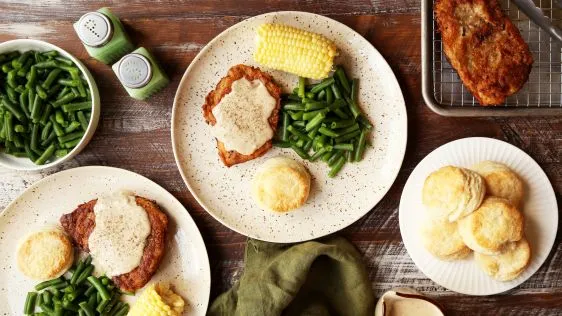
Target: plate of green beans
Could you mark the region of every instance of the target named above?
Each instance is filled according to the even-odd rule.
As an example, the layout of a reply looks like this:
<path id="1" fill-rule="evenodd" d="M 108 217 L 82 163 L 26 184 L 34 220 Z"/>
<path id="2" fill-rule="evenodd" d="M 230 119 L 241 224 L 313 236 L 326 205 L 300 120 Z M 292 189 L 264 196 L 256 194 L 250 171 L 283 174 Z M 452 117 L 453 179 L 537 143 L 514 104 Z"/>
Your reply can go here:
<path id="1" fill-rule="evenodd" d="M 329 166 L 328 176 L 332 178 L 338 174 L 347 162 L 358 162 L 362 160 L 365 150 L 368 145 L 368 135 L 373 126 L 361 111 L 358 100 L 359 79 L 348 79 L 343 67 L 338 66 L 333 75 L 315 84 L 307 85 L 306 78 L 299 78 L 297 87 L 293 88 L 293 93 L 284 95 L 282 105 L 281 121 L 275 146 L 293 149 L 301 158 L 313 162 L 322 160 Z"/>
<path id="2" fill-rule="evenodd" d="M 0 44 L 0 165 L 8 168 L 20 170 L 37 170 L 50 167 L 72 158 L 84 148 L 95 132 L 99 118 L 100 105 L 98 89 L 89 71 L 74 57 L 65 51 L 51 44 L 42 41 L 26 39 L 19 39 Z"/>

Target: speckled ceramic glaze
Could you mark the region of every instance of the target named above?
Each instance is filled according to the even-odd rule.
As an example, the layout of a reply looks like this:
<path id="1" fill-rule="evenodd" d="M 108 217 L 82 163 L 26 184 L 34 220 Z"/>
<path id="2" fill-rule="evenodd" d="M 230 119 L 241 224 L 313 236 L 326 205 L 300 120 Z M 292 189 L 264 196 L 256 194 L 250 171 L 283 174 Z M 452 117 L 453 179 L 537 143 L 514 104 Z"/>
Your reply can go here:
<path id="1" fill-rule="evenodd" d="M 169 229 L 167 251 L 160 267 L 151 281 L 170 281 L 174 288 L 187 302 L 186 315 L 204 315 L 207 308 L 210 290 L 210 271 L 208 257 L 203 240 L 195 224 L 181 203 L 160 186 L 148 179 L 132 172 L 121 169 L 97 166 L 76 168 L 54 174 L 36 183 L 26 190 L 6 208 L 0 216 L 0 286 L 0 303 L 2 315 L 20 315 L 23 308 L 27 292 L 32 290 L 34 285 L 38 283 L 23 276 L 16 267 L 15 256 L 18 242 L 30 232 L 46 226 L 57 225 L 61 216 L 74 210 L 79 204 L 116 190 L 125 189 L 157 202 L 169 217 Z M 125 299 L 132 303 L 136 297 L 124 296 Z"/>
<path id="2" fill-rule="evenodd" d="M 400 229 L 404 244 L 410 256 L 419 269 L 429 278 L 449 290 L 470 295 L 490 295 L 507 291 L 521 284 L 533 275 L 545 261 L 553 246 L 558 226 L 558 209 L 554 190 L 546 175 L 537 163 L 523 151 L 512 145 L 492 138 L 465 138 L 441 146 L 425 157 L 416 167 L 405 184 L 400 203 L 399 212 Z M 479 268 L 470 255 L 467 259 L 447 262 L 439 260 L 431 255 L 423 246 L 420 237 L 421 222 L 423 222 L 424 210 L 422 203 L 422 189 L 424 181 L 430 173 L 446 165 L 453 165 L 467 168 L 484 160 L 491 160 L 506 164 L 524 180 L 526 187 L 526 195 L 521 210 L 525 217 L 525 234 L 531 246 L 531 262 L 524 272 L 517 278 L 508 282 L 495 281 Z"/>
<path id="3" fill-rule="evenodd" d="M 348 27 L 334 20 L 318 15 L 300 12 L 277 12 L 257 16 L 241 22 L 221 33 L 202 50 L 188 68 L 178 88 L 175 98 L 172 121 L 172 139 L 176 161 L 181 174 L 189 189 L 201 205 L 214 217 L 230 228 L 245 235 L 262 240 L 277 242 L 296 242 L 317 238 L 337 231 L 353 223 L 372 209 L 384 196 L 394 181 L 403 160 L 407 137 L 407 119 L 404 101 L 400 88 L 392 71 L 384 59 L 368 41 Z M 223 165 L 218 156 L 215 141 L 202 115 L 202 107 L 205 97 L 227 73 L 230 67 L 239 64 L 258 66 L 251 57 L 255 47 L 256 28 L 263 23 L 281 23 L 323 34 L 334 41 L 338 47 L 340 54 L 336 60 L 336 64 L 343 64 L 349 75 L 360 79 L 359 99 L 361 107 L 375 127 L 369 138 L 373 146 L 367 149 L 364 160 L 354 164 L 347 164 L 335 179 L 327 178 L 328 167 L 322 162 L 311 163 L 300 158 L 292 150 L 273 148 L 263 157 L 228 168 Z M 280 155 L 285 155 L 305 164 L 313 177 L 310 197 L 306 204 L 299 209 L 283 214 L 274 213 L 260 209 L 250 195 L 251 181 L 257 168 L 267 159 Z M 298 80 L 296 76 L 262 67 L 261 69 L 270 73 L 278 84 L 286 91 L 294 87 Z"/>

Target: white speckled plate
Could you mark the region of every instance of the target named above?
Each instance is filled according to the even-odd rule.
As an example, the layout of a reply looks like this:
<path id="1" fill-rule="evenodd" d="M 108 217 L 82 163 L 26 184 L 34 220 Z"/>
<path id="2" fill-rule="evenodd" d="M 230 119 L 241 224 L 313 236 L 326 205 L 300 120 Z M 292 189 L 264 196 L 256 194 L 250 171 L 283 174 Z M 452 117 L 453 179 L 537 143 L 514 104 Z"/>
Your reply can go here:
<path id="1" fill-rule="evenodd" d="M 262 240 L 276 242 L 295 242 L 313 239 L 338 231 L 351 224 L 371 210 L 389 190 L 399 171 L 405 152 L 407 136 L 407 119 L 404 101 L 399 85 L 391 69 L 379 52 L 366 40 L 347 26 L 323 16 L 301 12 L 275 12 L 254 17 L 236 24 L 219 35 L 202 50 L 187 69 L 178 88 L 174 102 L 172 121 L 172 141 L 177 165 L 184 180 L 191 192 L 198 201 L 211 215 L 230 228 L 242 234 Z M 366 151 L 365 159 L 359 163 L 347 164 L 335 180 L 327 177 L 328 167 L 323 163 L 304 162 L 313 177 L 313 184 L 309 200 L 303 208 L 284 214 L 277 214 L 259 209 L 250 196 L 250 183 L 257 168 L 268 158 L 284 154 L 302 162 L 292 150 L 273 148 L 263 157 L 228 168 L 223 165 L 218 156 L 215 139 L 211 136 L 209 127 L 204 121 L 201 107 L 207 94 L 227 72 L 230 67 L 241 63 L 259 67 L 253 60 L 255 33 L 258 26 L 269 22 L 290 25 L 322 34 L 333 40 L 339 48 L 340 54 L 335 63 L 343 64 L 347 72 L 360 80 L 359 98 L 361 107 L 375 127 L 370 140 L 373 146 Z M 297 84 L 297 76 L 261 67 L 273 76 L 276 81 L 286 92 Z"/>
<path id="2" fill-rule="evenodd" d="M 159 185 L 140 175 L 126 170 L 108 167 L 92 166 L 71 169 L 54 174 L 37 182 L 27 189 L 6 208 L 0 216 L 0 291 L 0 311 L 2 315 L 19 315 L 23 309 L 26 295 L 37 282 L 28 279 L 19 272 L 15 263 L 15 254 L 18 241 L 28 233 L 49 225 L 57 225 L 61 215 L 73 211 L 77 205 L 116 190 L 125 189 L 157 202 L 168 215 L 169 221 L 168 247 L 167 252 L 158 271 L 151 281 L 170 281 L 174 288 L 187 301 L 186 315 L 204 315 L 207 308 L 210 291 L 210 268 L 205 245 L 197 227 L 186 210 L 179 201 Z M 133 302 L 135 297 L 124 296 L 128 301 Z"/>
<path id="3" fill-rule="evenodd" d="M 472 295 L 490 295 L 507 291 L 523 283 L 537 271 L 546 259 L 552 248 L 558 228 L 558 209 L 554 190 L 546 175 L 537 163 L 528 155 L 518 148 L 505 142 L 489 138 L 464 138 L 441 146 L 425 157 L 416 167 L 407 181 L 402 194 L 399 210 L 400 231 L 406 248 L 413 261 L 424 274 L 435 282 L 452 291 Z M 454 165 L 462 167 L 469 167 L 483 160 L 492 160 L 506 164 L 522 177 L 526 185 L 527 195 L 521 210 L 524 214 L 526 222 L 525 233 L 531 245 L 532 259 L 525 271 L 517 278 L 508 282 L 495 281 L 479 268 L 473 260 L 472 255 L 466 259 L 448 262 L 438 260 L 425 250 L 419 236 L 420 227 L 424 214 L 424 208 L 421 201 L 421 193 L 424 181 L 430 173 L 446 165 Z"/>

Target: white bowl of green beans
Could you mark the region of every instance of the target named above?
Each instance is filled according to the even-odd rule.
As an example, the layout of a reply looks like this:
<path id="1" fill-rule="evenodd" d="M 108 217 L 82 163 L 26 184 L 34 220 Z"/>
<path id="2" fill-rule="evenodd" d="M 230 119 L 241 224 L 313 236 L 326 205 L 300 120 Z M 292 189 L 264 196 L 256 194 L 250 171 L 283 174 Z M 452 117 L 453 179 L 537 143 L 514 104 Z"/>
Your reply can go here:
<path id="1" fill-rule="evenodd" d="M 100 102 L 98 88 L 90 72 L 79 60 L 64 50 L 52 44 L 43 41 L 30 39 L 19 39 L 0 43 L 0 166 L 17 170 L 39 170 L 49 168 L 71 159 L 83 149 L 91 139 L 97 127 L 100 113 Z"/>

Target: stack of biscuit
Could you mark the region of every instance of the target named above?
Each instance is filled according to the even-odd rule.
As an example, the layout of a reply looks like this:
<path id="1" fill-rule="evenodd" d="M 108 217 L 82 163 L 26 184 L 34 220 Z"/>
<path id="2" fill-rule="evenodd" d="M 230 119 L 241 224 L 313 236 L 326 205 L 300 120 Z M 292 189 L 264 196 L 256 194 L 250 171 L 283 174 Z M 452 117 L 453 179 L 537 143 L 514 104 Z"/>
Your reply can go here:
<path id="1" fill-rule="evenodd" d="M 431 254 L 442 260 L 456 260 L 465 258 L 474 252 L 474 257 L 479 267 L 496 280 L 507 281 L 514 279 L 527 267 L 531 256 L 530 246 L 524 235 L 524 217 L 519 208 L 525 194 L 523 181 L 513 170 L 501 163 L 490 161 L 483 161 L 468 169 L 452 166 L 445 166 L 431 173 L 425 181 L 422 191 L 422 201 L 426 209 L 426 218 L 421 229 L 423 245 Z"/>

